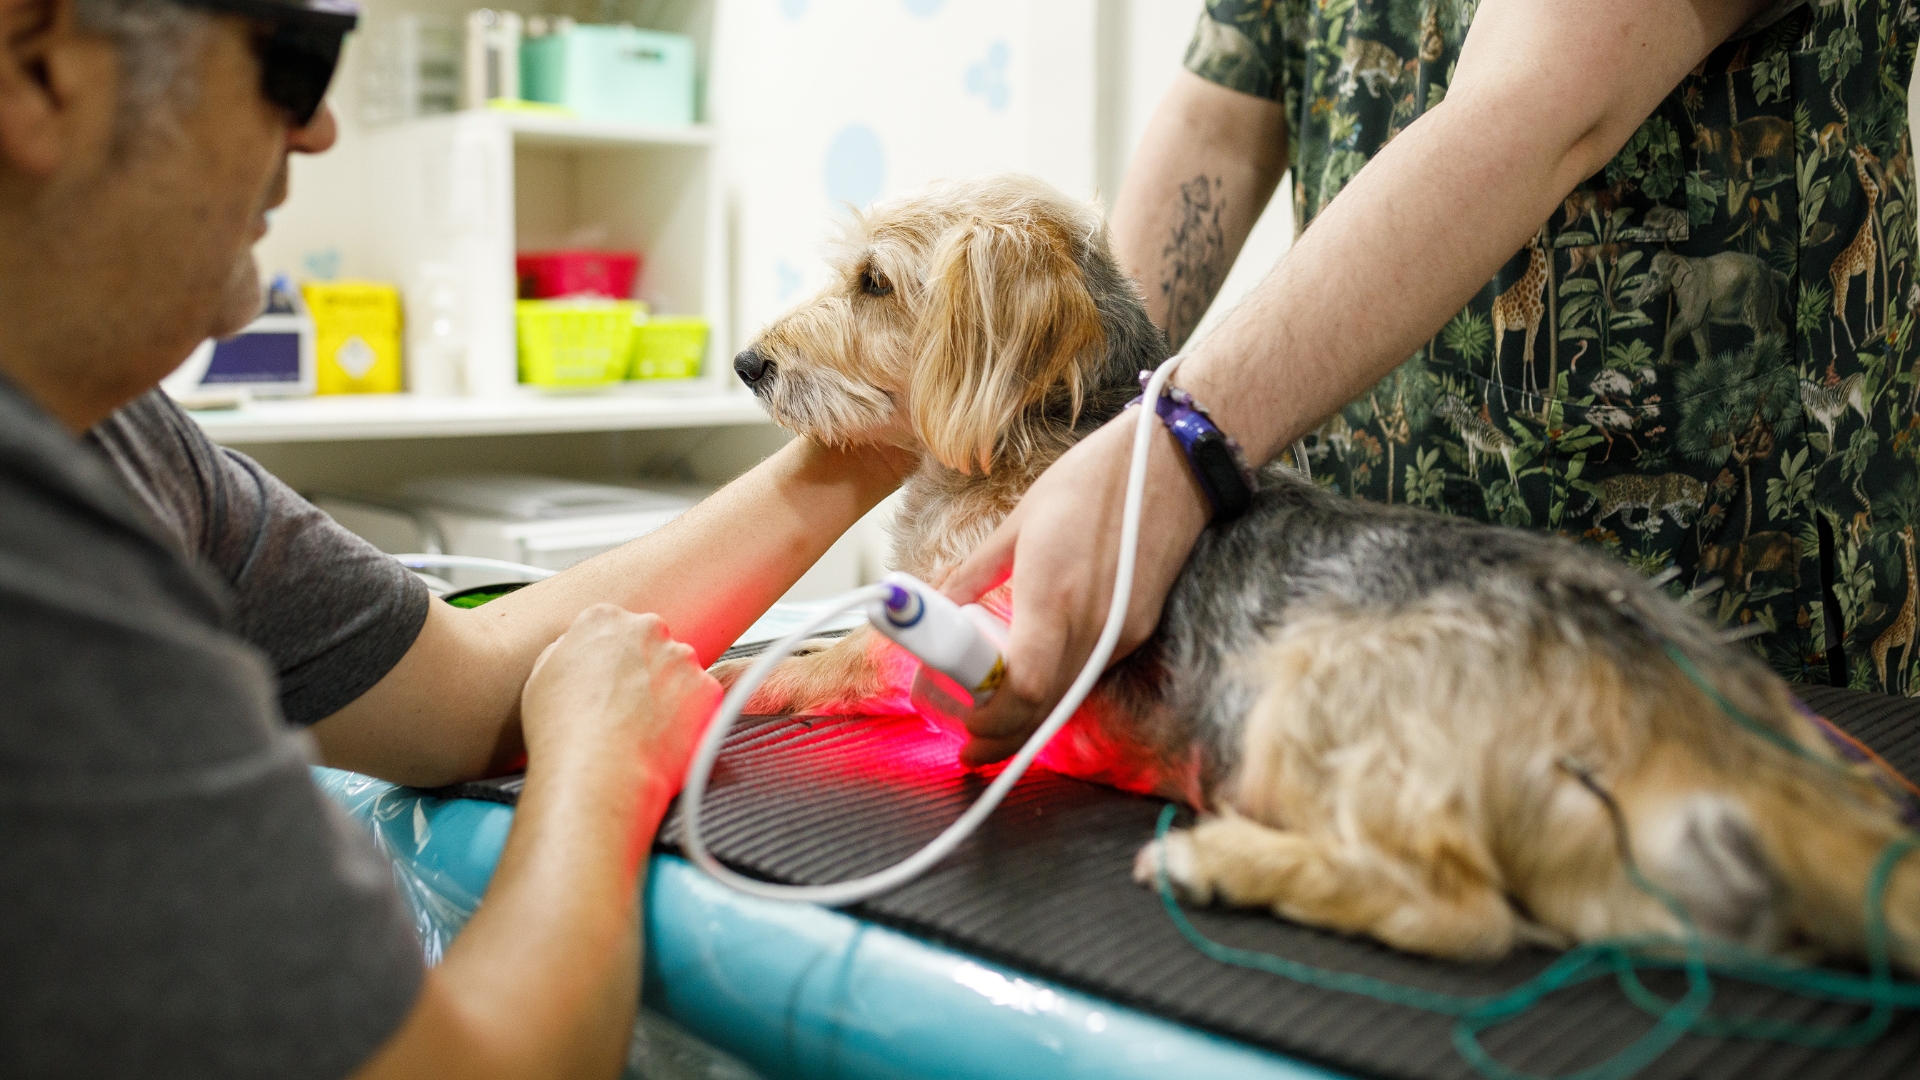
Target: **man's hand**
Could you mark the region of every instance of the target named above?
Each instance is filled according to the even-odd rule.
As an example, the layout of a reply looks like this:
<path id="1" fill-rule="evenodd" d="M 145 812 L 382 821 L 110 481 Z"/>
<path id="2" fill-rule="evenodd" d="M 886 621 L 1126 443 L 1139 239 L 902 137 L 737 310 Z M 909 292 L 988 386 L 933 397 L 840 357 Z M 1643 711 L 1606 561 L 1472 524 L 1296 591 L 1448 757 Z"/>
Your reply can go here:
<path id="1" fill-rule="evenodd" d="M 1060 698 L 1088 659 L 1103 629 L 1112 599 L 1131 447 L 1139 413 L 1130 409 L 1078 444 L 1047 469 L 1001 526 L 946 578 L 942 591 L 958 602 L 967 603 L 1011 577 L 1013 611 L 1006 681 L 989 703 L 966 722 L 972 736 L 960 755 L 967 764 L 983 764 L 1011 756 Z M 1151 440 L 1137 564 L 1125 624 L 1113 658 L 1118 660 L 1147 639 L 1157 626 L 1161 608 L 1195 541 L 1209 520 L 1210 509 L 1172 435 L 1157 424 Z"/>
<path id="2" fill-rule="evenodd" d="M 447 1076 L 529 1079 L 616 1075 L 626 1052 L 638 999 L 642 952 L 639 906 L 651 840 L 721 694 L 718 685 L 697 666 L 692 648 L 672 639 L 661 619 L 598 603 L 586 608 L 542 654 L 522 693 L 521 710 L 529 758 L 526 784 L 485 899 L 439 966 L 431 969 L 405 1022 L 357 1073 L 354 1080 L 398 1080 Z"/>
<path id="3" fill-rule="evenodd" d="M 664 800 L 677 791 L 699 740 L 722 695 L 720 685 L 699 666 L 693 648 L 670 637 L 666 623 L 652 614 L 633 614 L 609 603 L 585 608 L 565 633 L 542 653 L 523 691 L 522 717 L 530 762 L 566 761 L 573 756 L 631 747 L 645 763 L 647 776 Z"/>

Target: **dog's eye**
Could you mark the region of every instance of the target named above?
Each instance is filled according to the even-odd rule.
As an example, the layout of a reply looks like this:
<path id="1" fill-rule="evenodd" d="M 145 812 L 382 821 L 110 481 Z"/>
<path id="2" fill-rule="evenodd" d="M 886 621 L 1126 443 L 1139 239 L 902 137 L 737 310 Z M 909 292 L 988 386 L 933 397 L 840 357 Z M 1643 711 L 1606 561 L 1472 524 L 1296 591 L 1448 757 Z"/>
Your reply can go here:
<path id="1" fill-rule="evenodd" d="M 869 267 L 863 274 L 861 284 L 863 292 L 870 296 L 877 297 L 886 297 L 893 293 L 893 286 L 883 275 Z"/>

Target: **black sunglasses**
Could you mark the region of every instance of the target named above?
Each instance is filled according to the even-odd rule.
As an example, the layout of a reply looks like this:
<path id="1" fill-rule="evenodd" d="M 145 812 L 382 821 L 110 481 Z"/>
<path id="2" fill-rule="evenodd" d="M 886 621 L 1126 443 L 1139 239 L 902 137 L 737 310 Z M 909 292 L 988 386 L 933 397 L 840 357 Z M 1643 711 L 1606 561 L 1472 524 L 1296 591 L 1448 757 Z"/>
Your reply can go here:
<path id="1" fill-rule="evenodd" d="M 359 20 L 359 6 L 346 0 L 176 0 L 182 4 L 246 18 L 261 27 L 254 43 L 262 70 L 262 93 L 267 100 L 286 110 L 297 127 L 309 125 L 319 109 L 335 72 L 344 36 L 356 27 Z"/>

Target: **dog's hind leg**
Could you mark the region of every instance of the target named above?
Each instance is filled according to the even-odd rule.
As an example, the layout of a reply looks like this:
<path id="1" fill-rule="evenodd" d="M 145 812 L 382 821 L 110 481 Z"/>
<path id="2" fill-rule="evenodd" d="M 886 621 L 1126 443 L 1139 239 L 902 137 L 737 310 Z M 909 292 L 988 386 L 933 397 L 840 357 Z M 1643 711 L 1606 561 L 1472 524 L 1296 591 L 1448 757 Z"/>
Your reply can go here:
<path id="1" fill-rule="evenodd" d="M 1427 869 L 1400 863 L 1374 851 L 1355 848 L 1332 839 L 1267 827 L 1230 811 L 1148 845 L 1136 858 L 1134 878 L 1144 884 L 1154 883 L 1156 868 L 1163 859 L 1170 882 L 1190 900 L 1265 908 L 1295 921 L 1350 933 L 1365 934 L 1407 951 L 1466 959 L 1490 958 L 1505 954 L 1525 931 L 1501 893 L 1476 875 L 1449 875 L 1453 880 L 1437 883 Z"/>
<path id="2" fill-rule="evenodd" d="M 1890 800 L 1861 779 L 1850 793 L 1831 778 L 1815 776 L 1796 762 L 1761 781 L 1742 784 L 1739 796 L 1753 820 L 1759 845 L 1784 886 L 1786 915 L 1789 929 L 1824 954 L 1860 957 L 1866 952 L 1865 896 L 1868 879 L 1890 845 L 1908 834 L 1896 815 Z M 1894 960 L 1911 972 L 1920 972 L 1920 853 L 1909 853 L 1893 866 L 1881 904 L 1890 934 L 1889 944 Z"/>

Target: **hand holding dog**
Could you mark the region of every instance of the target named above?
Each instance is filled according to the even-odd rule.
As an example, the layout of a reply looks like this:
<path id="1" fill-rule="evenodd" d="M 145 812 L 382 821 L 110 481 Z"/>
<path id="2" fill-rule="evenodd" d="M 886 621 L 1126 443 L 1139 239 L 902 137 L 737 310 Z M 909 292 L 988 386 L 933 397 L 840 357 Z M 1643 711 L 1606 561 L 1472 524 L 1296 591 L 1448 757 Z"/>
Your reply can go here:
<path id="1" fill-rule="evenodd" d="M 967 720 L 971 738 L 960 754 L 967 765 L 985 764 L 1011 756 L 1064 694 L 1095 647 L 1108 615 L 1119 552 L 1126 483 L 1137 414 L 1128 410 L 1067 451 L 1037 481 L 999 528 L 946 578 L 942 590 L 955 601 L 966 604 L 1011 578 L 1013 611 L 1006 681 L 988 704 Z M 1153 633 L 1166 597 L 1209 518 L 1209 507 L 1172 436 L 1158 426 L 1151 441 L 1138 558 L 1125 624 L 1112 660 L 1123 658 Z"/>

